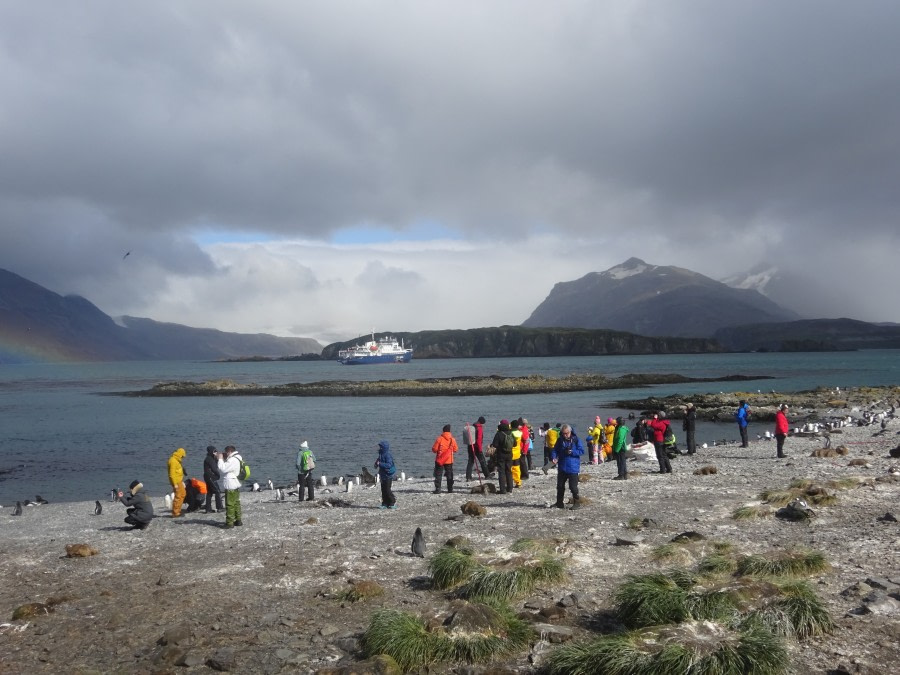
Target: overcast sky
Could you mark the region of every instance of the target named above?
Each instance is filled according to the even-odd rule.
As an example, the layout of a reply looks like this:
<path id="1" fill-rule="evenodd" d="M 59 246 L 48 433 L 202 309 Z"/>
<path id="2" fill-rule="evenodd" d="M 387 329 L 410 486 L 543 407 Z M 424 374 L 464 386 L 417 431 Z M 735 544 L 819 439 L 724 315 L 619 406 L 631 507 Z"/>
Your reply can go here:
<path id="1" fill-rule="evenodd" d="M 652 264 L 682 266 L 721 280 L 765 262 L 799 274 L 798 287 L 816 289 L 805 302 L 806 314 L 900 322 L 900 3 L 883 1 L 553 1 L 537 0 L 324 2 L 199 0 L 172 2 L 0 0 L 0 266 L 64 294 L 80 293 L 111 315 L 127 314 L 233 331 L 315 337 L 325 343 L 369 332 L 520 324 L 558 283 L 638 257 Z"/>

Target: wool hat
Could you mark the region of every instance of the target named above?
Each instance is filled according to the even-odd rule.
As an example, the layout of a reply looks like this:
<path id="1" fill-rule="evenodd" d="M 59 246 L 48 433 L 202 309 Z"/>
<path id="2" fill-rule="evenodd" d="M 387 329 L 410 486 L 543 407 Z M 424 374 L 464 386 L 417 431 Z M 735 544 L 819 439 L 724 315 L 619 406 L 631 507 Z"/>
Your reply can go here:
<path id="1" fill-rule="evenodd" d="M 305 439 L 300 445 L 300 448 L 303 449 L 308 449 L 308 443 Z"/>
<path id="2" fill-rule="evenodd" d="M 445 432 L 450 432 L 451 430 L 451 426 L 450 424 L 446 424 L 445 426 L 444 424 L 442 431 Z"/>
<path id="3" fill-rule="evenodd" d="M 501 425 L 509 425 L 509 421 L 506 419 L 502 419 L 500 422 Z"/>
<path id="4" fill-rule="evenodd" d="M 477 421 L 477 423 L 482 424 L 482 425 L 486 423 L 486 419 L 482 416 L 480 416 Z"/>

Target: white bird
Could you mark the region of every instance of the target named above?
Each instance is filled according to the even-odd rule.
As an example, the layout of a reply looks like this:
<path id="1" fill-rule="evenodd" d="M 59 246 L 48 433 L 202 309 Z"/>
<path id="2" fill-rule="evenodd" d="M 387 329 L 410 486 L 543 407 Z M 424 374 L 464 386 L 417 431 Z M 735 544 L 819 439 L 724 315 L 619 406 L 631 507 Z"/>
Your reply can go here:
<path id="1" fill-rule="evenodd" d="M 267 482 L 268 489 L 270 490 L 274 489 L 274 485 L 272 480 L 270 478 Z"/>
<path id="2" fill-rule="evenodd" d="M 254 482 L 252 486 L 252 490 L 253 492 L 257 492 L 261 489 L 259 484 L 255 482 Z"/>

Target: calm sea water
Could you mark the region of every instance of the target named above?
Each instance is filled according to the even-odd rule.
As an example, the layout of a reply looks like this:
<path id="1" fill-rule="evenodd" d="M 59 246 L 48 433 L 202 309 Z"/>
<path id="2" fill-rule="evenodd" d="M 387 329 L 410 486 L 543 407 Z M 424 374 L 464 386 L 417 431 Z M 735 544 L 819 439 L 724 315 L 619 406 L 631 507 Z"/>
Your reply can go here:
<path id="1" fill-rule="evenodd" d="M 582 432 L 595 415 L 613 417 L 624 412 L 610 407 L 610 401 L 652 394 L 757 390 L 793 391 L 821 387 L 900 384 L 900 351 L 882 350 L 826 354 L 750 354 L 435 360 L 413 360 L 410 364 L 348 367 L 332 362 L 222 363 L 166 362 L 0 365 L 0 506 L 39 495 L 51 501 L 107 500 L 109 490 L 140 479 L 154 497 L 167 492 L 166 459 L 178 446 L 187 449 L 186 472 L 201 477 L 206 445 L 235 445 L 251 466 L 254 480 L 286 484 L 295 479 L 294 459 L 299 441 L 308 439 L 318 458 L 317 475 L 355 474 L 374 463 L 377 441 L 389 439 L 400 469 L 414 475 L 429 475 L 433 464 L 430 446 L 444 424 L 450 423 L 459 439 L 463 423 L 484 415 L 491 431 L 499 419 L 524 416 L 534 424 L 568 422 Z M 611 376 L 633 373 L 671 373 L 707 377 L 735 374 L 772 376 L 779 379 L 753 382 L 678 385 L 615 391 L 499 397 L 349 398 L 232 397 L 226 398 L 125 398 L 100 394 L 147 388 L 160 381 L 228 378 L 245 383 L 272 384 L 294 382 L 442 377 L 478 374 L 523 375 L 536 373 L 555 376 L 577 373 L 601 373 Z M 700 424 L 698 441 L 737 437 L 733 425 Z M 465 470 L 464 452 L 456 472 Z"/>

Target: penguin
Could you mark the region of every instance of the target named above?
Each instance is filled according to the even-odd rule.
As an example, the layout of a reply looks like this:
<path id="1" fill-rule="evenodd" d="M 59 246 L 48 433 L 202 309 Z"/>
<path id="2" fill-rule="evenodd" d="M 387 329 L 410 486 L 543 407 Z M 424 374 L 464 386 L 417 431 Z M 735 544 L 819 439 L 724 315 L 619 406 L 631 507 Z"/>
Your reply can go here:
<path id="1" fill-rule="evenodd" d="M 267 481 L 267 485 L 269 490 L 273 490 L 274 489 L 274 485 L 272 480 L 270 479 Z"/>
<path id="2" fill-rule="evenodd" d="M 423 535 L 421 529 L 417 527 L 415 531 L 411 546 L 411 550 L 414 555 L 418 557 L 425 557 L 426 543 Z"/>
<path id="3" fill-rule="evenodd" d="M 15 509 L 12 515 L 17 516 L 21 516 L 22 514 L 22 503 L 18 501 L 16 503 Z"/>
<path id="4" fill-rule="evenodd" d="M 94 515 L 98 516 L 102 514 L 102 505 L 98 499 L 95 503 Z"/>
<path id="5" fill-rule="evenodd" d="M 279 497 L 280 501 L 285 501 L 286 495 L 285 496 L 285 492 L 283 489 L 279 489 Z"/>
<path id="6" fill-rule="evenodd" d="M 36 495 L 35 500 L 37 504 L 41 505 L 45 505 L 49 504 L 49 502 L 41 497 L 40 495 Z"/>
<path id="7" fill-rule="evenodd" d="M 258 483 L 254 482 L 251 489 L 252 489 L 253 492 L 257 492 L 261 489 Z"/>

